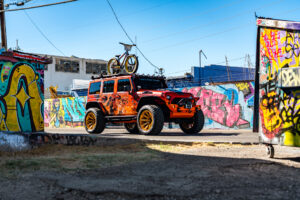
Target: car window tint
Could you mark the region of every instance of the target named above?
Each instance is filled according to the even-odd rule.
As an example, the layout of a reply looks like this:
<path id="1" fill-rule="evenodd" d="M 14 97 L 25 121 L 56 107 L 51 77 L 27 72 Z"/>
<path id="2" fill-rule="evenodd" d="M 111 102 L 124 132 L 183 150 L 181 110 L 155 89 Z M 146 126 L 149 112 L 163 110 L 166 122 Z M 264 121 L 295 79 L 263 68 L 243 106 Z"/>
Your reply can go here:
<path id="1" fill-rule="evenodd" d="M 114 90 L 114 82 L 116 81 L 112 80 L 110 81 L 105 81 L 103 87 L 103 93 L 112 93 Z"/>
<path id="2" fill-rule="evenodd" d="M 131 90 L 131 86 L 130 81 L 129 79 L 122 79 L 118 80 L 118 90 L 119 92 L 124 91 L 129 91 Z"/>
<path id="3" fill-rule="evenodd" d="M 90 84 L 89 94 L 99 94 L 100 93 L 101 83 L 102 82 L 94 82 Z"/>

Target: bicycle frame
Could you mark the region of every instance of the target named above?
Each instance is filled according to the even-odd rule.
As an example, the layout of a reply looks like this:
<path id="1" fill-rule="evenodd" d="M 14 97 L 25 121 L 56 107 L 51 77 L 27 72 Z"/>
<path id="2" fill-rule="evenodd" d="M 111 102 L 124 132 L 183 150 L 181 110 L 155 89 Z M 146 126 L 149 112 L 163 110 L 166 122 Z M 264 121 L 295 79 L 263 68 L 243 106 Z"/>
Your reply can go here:
<path id="1" fill-rule="evenodd" d="M 126 58 L 129 54 L 127 50 L 126 52 L 125 52 L 119 57 L 117 59 L 120 65 L 121 66 L 119 67 L 124 66 Z M 120 62 L 123 57 L 125 58 L 123 60 L 122 63 Z"/>

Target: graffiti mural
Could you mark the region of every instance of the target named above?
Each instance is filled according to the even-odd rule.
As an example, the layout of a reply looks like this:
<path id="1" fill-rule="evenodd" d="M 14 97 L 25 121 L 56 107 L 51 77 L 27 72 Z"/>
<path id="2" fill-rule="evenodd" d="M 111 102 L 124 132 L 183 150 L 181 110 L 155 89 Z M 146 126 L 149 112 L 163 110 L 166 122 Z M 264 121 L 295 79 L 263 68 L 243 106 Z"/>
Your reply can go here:
<path id="1" fill-rule="evenodd" d="M 0 131 L 30 132 L 43 131 L 44 129 L 44 113 L 43 102 L 44 98 L 43 93 L 44 92 L 43 75 L 44 66 L 48 61 L 44 60 L 41 58 L 33 55 L 13 52 L 5 52 L 0 56 Z"/>
<path id="2" fill-rule="evenodd" d="M 45 115 L 45 127 L 55 128 L 72 127 L 83 127 L 83 122 L 85 113 L 86 97 L 67 97 L 69 98 L 50 99 L 46 99 L 45 102 L 45 109 L 44 111 Z"/>
<path id="3" fill-rule="evenodd" d="M 249 101 L 250 98 L 253 98 L 254 91 L 252 82 L 247 82 L 243 83 L 238 83 L 238 85 L 231 84 L 223 85 L 210 86 L 198 87 L 186 88 L 180 89 L 184 92 L 190 92 L 195 96 L 200 98 L 196 104 L 200 105 L 205 117 L 205 123 L 204 128 L 208 129 L 211 128 L 229 129 L 230 128 L 239 129 L 252 127 L 253 110 L 252 108 L 253 104 L 253 100 Z"/>
<path id="4" fill-rule="evenodd" d="M 290 146 L 300 146 L 300 75 L 299 71 L 300 61 L 300 23 L 274 20 L 258 19 L 257 23 L 260 30 L 258 50 L 260 54 L 259 60 L 260 74 L 259 80 L 260 84 L 260 88 L 259 92 L 260 96 L 259 103 L 260 131 L 263 142 L 278 144 L 282 144 Z M 269 29 L 267 26 L 273 27 Z"/>

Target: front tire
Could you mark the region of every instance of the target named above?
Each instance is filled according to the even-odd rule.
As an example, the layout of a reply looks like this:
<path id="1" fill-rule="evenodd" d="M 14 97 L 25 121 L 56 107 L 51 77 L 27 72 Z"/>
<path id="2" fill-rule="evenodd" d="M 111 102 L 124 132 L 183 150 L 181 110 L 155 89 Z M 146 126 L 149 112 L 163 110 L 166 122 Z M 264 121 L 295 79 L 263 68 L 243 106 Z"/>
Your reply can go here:
<path id="1" fill-rule="evenodd" d="M 184 120 L 179 123 L 179 125 L 182 131 L 187 134 L 196 134 L 200 132 L 203 128 L 204 124 L 204 115 L 202 111 L 200 109 L 198 112 L 197 110 L 193 118 L 188 120 Z"/>
<path id="2" fill-rule="evenodd" d="M 138 128 L 140 133 L 146 135 L 158 135 L 161 131 L 163 127 L 164 123 L 164 116 L 162 111 L 159 106 L 153 105 L 145 105 L 140 109 L 138 113 L 137 122 Z"/>
<path id="3" fill-rule="evenodd" d="M 125 65 L 125 69 L 126 73 L 131 74 L 136 73 L 138 69 L 139 61 L 138 63 L 138 58 L 134 55 L 130 55 L 126 58 Z"/>
<path id="4" fill-rule="evenodd" d="M 86 131 L 89 133 L 94 134 L 98 134 L 102 133 L 105 127 L 105 119 L 101 111 L 97 108 L 89 108 L 86 112 L 84 119 L 84 123 Z"/>
<path id="5" fill-rule="evenodd" d="M 125 123 L 124 126 L 129 133 L 134 134 L 138 134 L 139 132 L 138 128 L 137 123 Z"/>

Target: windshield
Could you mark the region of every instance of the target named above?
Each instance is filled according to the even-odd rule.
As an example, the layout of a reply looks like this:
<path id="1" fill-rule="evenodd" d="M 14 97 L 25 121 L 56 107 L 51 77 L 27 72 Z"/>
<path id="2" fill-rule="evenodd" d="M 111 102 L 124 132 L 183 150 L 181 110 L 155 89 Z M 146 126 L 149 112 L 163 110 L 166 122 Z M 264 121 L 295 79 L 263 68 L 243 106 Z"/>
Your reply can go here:
<path id="1" fill-rule="evenodd" d="M 167 86 L 164 79 L 145 78 L 145 77 L 142 78 L 140 77 L 134 79 L 135 87 L 136 85 L 137 90 L 143 89 L 150 90 L 163 89 L 167 88 Z"/>

